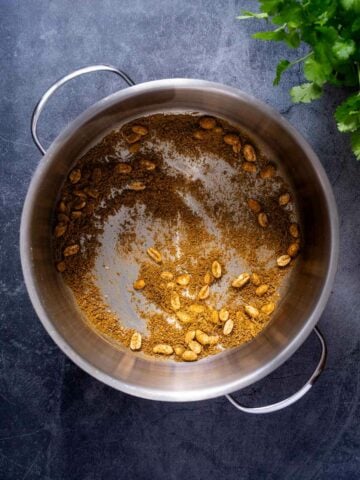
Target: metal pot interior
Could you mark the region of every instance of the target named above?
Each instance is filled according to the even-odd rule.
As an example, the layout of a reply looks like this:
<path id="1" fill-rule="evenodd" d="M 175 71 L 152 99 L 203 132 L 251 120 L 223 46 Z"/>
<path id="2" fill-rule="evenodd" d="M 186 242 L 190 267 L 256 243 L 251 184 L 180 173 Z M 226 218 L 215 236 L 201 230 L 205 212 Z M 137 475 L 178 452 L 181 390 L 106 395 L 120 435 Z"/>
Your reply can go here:
<path id="1" fill-rule="evenodd" d="M 199 80 L 162 80 L 143 84 L 120 91 L 96 104 L 75 120 L 56 139 L 36 170 L 24 206 L 21 229 L 21 257 L 26 284 L 33 304 L 45 328 L 62 350 L 78 365 L 92 375 L 115 388 L 137 396 L 160 400 L 183 401 L 198 400 L 217 396 L 243 388 L 268 374 L 286 360 L 304 341 L 318 320 L 328 297 L 336 268 L 337 246 L 337 219 L 336 208 L 328 180 L 315 154 L 298 133 L 278 114 L 260 102 L 232 88 Z M 169 112 L 203 112 L 222 118 L 246 131 L 256 144 L 277 162 L 296 194 L 304 245 L 296 266 L 289 279 L 285 296 L 279 305 L 269 326 L 250 343 L 191 364 L 154 360 L 113 345 L 89 328 L 75 304 L 71 294 L 53 265 L 51 245 L 51 220 L 57 194 L 75 159 L 112 129 L 134 118 L 149 114 Z"/>

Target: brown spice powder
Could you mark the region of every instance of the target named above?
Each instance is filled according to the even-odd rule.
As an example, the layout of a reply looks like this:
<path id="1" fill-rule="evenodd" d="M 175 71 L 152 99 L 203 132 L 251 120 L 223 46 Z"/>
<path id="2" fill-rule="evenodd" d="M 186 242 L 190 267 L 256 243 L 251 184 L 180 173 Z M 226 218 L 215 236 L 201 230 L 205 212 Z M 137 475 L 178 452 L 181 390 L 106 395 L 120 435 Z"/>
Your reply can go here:
<path id="1" fill-rule="evenodd" d="M 269 321 L 269 316 L 261 313 L 261 307 L 271 302 L 276 303 L 279 297 L 278 291 L 289 269 L 278 269 L 275 258 L 286 252 L 288 245 L 294 241 L 289 232 L 289 223 L 294 222 L 295 214 L 292 203 L 285 208 L 279 207 L 278 198 L 280 193 L 288 192 L 289 188 L 279 175 L 269 178 L 261 178 L 260 172 L 269 162 L 256 151 L 255 174 L 243 170 L 241 148 L 224 143 L 224 135 L 230 133 L 240 137 L 242 145 L 249 140 L 224 121 L 216 120 L 216 127 L 208 130 L 199 128 L 199 117 L 192 115 L 162 115 L 158 114 L 138 119 L 109 134 L 81 158 L 61 190 L 57 211 L 56 227 L 66 226 L 65 233 L 54 239 L 55 259 L 62 273 L 87 321 L 99 333 L 128 347 L 133 329 L 125 328 L 117 314 L 111 311 L 97 284 L 94 268 L 106 222 L 123 207 L 133 213 L 122 226 L 118 236 L 118 254 L 130 256 L 139 266 L 139 277 L 145 281 L 145 287 L 137 292 L 129 282 L 135 312 L 146 321 L 148 334 L 143 338 L 141 351 L 153 355 L 153 347 L 160 343 L 186 346 L 184 339 L 186 331 L 199 329 L 210 335 L 219 335 L 219 344 L 203 348 L 199 358 L 248 341 L 259 333 Z M 156 238 L 155 248 L 163 254 L 161 265 L 153 261 L 146 255 L 145 242 L 137 237 L 134 226 L 139 220 L 135 211 L 138 206 L 143 207 L 145 217 L 151 219 L 154 225 L 166 226 Z M 238 263 L 246 264 L 249 273 L 255 272 L 269 288 L 263 297 L 256 297 L 256 287 L 250 283 L 240 290 L 233 288 L 227 272 L 234 255 L 238 257 Z M 220 261 L 223 273 L 220 279 L 212 279 L 209 298 L 203 301 L 196 299 L 214 260 Z M 223 322 L 214 322 L 214 310 L 225 306 L 235 325 L 230 335 L 223 335 Z M 257 216 L 248 207 L 248 197 L 256 199 L 270 220 L 266 229 L 259 226 Z M 181 310 L 190 316 L 189 324 L 180 323 L 171 305 L 171 293 L 176 291 L 181 299 Z M 244 312 L 244 305 L 252 305 L 260 311 L 258 318 L 250 319 Z M 141 125 L 149 134 L 130 138 L 132 143 L 128 143 L 134 125 Z M 71 245 L 81 245 L 80 253 L 63 258 L 63 251 Z M 176 277 L 184 273 L 190 274 L 190 285 L 182 286 L 176 283 Z M 196 315 L 188 309 L 193 303 L 206 305 L 205 311 Z M 175 277 L 171 283 L 160 278 L 163 271 L 170 271 Z M 138 308 L 136 299 L 140 296 L 146 299 L 147 308 Z M 210 229 L 201 212 L 205 212 L 216 229 L 216 234 Z M 144 185 L 146 189 L 132 190 L 133 181 Z M 188 196 L 199 209 L 189 206 Z M 269 254 L 274 261 L 269 263 Z M 142 244 L 142 254 L 138 253 Z"/>

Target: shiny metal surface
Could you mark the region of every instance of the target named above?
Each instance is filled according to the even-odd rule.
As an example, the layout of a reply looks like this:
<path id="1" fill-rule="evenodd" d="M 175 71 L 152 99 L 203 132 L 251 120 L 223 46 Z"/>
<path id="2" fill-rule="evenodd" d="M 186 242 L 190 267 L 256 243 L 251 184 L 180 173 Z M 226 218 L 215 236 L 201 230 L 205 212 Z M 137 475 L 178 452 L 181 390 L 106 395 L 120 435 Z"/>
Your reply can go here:
<path id="1" fill-rule="evenodd" d="M 37 126 L 41 113 L 51 96 L 63 85 L 75 78 L 85 74 L 100 71 L 109 71 L 115 73 L 121 77 L 129 86 L 133 86 L 135 83 L 126 73 L 110 65 L 91 65 L 74 71 L 55 82 L 43 95 L 40 99 L 34 110 L 31 121 L 31 131 L 32 137 L 36 145 L 42 154 L 46 153 L 45 149 L 42 145 L 38 137 L 37 130 Z"/>
<path id="2" fill-rule="evenodd" d="M 314 371 L 308 381 L 295 393 L 283 400 L 276 403 L 260 407 L 247 407 L 241 404 L 237 401 L 228 393 L 226 397 L 234 407 L 245 413 L 260 414 L 265 414 L 275 412 L 283 409 L 295 403 L 302 398 L 308 392 L 318 379 L 325 368 L 327 356 L 327 348 L 325 340 L 318 327 L 314 327 L 314 331 L 321 345 L 321 354 L 320 359 Z"/>
<path id="3" fill-rule="evenodd" d="M 26 284 L 33 305 L 46 330 L 63 351 L 78 365 L 93 376 L 119 390 L 145 398 L 172 401 L 191 401 L 219 396 L 245 387 L 261 379 L 282 364 L 303 342 L 311 332 L 320 317 L 329 295 L 337 264 L 338 240 L 338 222 L 335 201 L 326 175 L 318 159 L 306 141 L 276 112 L 258 100 L 236 89 L 200 80 L 172 79 L 144 83 L 118 92 L 95 104 L 70 124 L 57 138 L 39 164 L 30 185 L 23 211 L 20 236 L 22 265 Z M 295 268 L 288 294 L 280 304 L 269 326 L 249 344 L 191 364 L 154 360 L 113 346 L 90 329 L 83 320 L 62 280 L 53 267 L 51 251 L 51 218 L 57 193 L 75 158 L 97 139 L 119 124 L 136 117 L 152 113 L 171 111 L 201 111 L 220 117 L 248 131 L 252 138 L 275 155 L 296 191 L 304 237 L 304 248 Z"/>

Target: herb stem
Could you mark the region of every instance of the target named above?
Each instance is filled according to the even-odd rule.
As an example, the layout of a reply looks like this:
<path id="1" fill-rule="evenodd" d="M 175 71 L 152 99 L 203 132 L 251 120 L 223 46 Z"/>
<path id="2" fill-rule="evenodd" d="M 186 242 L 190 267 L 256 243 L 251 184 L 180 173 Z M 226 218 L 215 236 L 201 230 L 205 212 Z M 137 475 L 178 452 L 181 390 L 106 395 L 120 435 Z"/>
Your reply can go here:
<path id="1" fill-rule="evenodd" d="M 311 51 L 309 53 L 302 57 L 292 62 L 291 61 L 291 65 L 294 65 L 300 62 L 305 60 L 311 56 L 315 52 Z"/>
<path id="2" fill-rule="evenodd" d="M 284 23 L 284 24 L 274 30 L 274 32 L 279 32 L 285 30 L 285 29 L 287 25 L 287 23 Z"/>

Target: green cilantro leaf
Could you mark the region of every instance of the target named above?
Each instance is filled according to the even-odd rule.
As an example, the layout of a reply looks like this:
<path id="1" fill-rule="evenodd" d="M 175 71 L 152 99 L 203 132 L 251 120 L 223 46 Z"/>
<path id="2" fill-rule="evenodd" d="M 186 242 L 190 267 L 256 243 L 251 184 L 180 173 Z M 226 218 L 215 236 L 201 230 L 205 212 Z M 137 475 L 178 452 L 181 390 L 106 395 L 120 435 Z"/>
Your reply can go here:
<path id="1" fill-rule="evenodd" d="M 252 37 L 259 40 L 272 41 L 285 41 L 289 46 L 293 48 L 297 48 L 300 43 L 300 39 L 299 35 L 296 31 L 292 31 L 288 32 L 283 29 L 285 28 L 280 28 L 273 31 L 258 32 L 252 35 Z"/>
<path id="2" fill-rule="evenodd" d="M 276 30 L 274 31 L 270 31 L 258 32 L 252 35 L 253 38 L 256 39 L 268 41 L 281 41 L 285 39 L 286 33 L 282 30 Z"/>
<path id="3" fill-rule="evenodd" d="M 304 10 L 302 6 L 300 6 L 298 2 L 294 0 L 287 0 L 277 14 L 273 16 L 272 21 L 275 25 L 280 25 L 285 24 L 291 28 L 296 28 L 300 27 L 303 23 L 304 19 Z"/>
<path id="4" fill-rule="evenodd" d="M 301 39 L 297 31 L 296 30 L 292 30 L 288 32 L 286 32 L 286 37 L 285 35 L 284 40 L 290 47 L 294 48 L 298 48 L 301 42 Z"/>
<path id="5" fill-rule="evenodd" d="M 304 65 L 304 72 L 306 79 L 317 84 L 318 85 L 322 85 L 328 80 L 328 76 L 331 71 L 331 66 L 329 63 L 319 62 L 312 56 L 305 60 Z"/>
<path id="6" fill-rule="evenodd" d="M 273 81 L 273 85 L 278 85 L 280 81 L 282 73 L 289 68 L 292 64 L 287 60 L 281 60 L 278 64 L 276 70 L 276 76 L 274 80 Z"/>
<path id="7" fill-rule="evenodd" d="M 351 133 L 351 140 L 354 153 L 360 160 L 360 0 L 259 0 L 260 12 L 256 14 L 245 10 L 240 18 L 253 18 L 270 22 L 278 28 L 272 31 L 260 31 L 252 36 L 259 40 L 283 42 L 291 48 L 297 48 L 301 42 L 305 43 L 309 48 L 310 53 L 294 61 L 280 60 L 276 68 L 276 73 L 273 84 L 278 85 L 283 73 L 296 63 L 304 63 L 304 76 L 308 82 L 292 88 L 290 92 L 293 101 L 307 103 L 320 97 L 324 86 L 328 84 L 340 87 L 349 87 L 358 89 L 358 93 L 350 95 L 336 110 L 335 117 L 339 131 Z"/>
<path id="8" fill-rule="evenodd" d="M 266 12 L 270 15 L 272 15 L 278 11 L 282 7 L 285 2 L 285 0 L 260 0 L 260 8 L 262 12 Z"/>
<path id="9" fill-rule="evenodd" d="M 357 18 L 356 18 L 351 27 L 351 31 L 354 33 L 359 31 L 360 29 L 360 16 Z"/>
<path id="10" fill-rule="evenodd" d="M 353 95 L 349 97 L 341 104 L 337 108 L 335 113 L 335 117 L 337 122 L 337 126 L 340 132 L 354 132 L 360 128 L 360 93 Z"/>
<path id="11" fill-rule="evenodd" d="M 294 103 L 308 103 L 314 100 L 319 98 L 322 94 L 322 88 L 314 83 L 305 83 L 298 86 L 293 87 L 290 91 L 291 97 Z"/>
<path id="12" fill-rule="evenodd" d="M 348 59 L 355 51 L 355 43 L 353 40 L 349 39 L 350 40 L 344 40 L 336 41 L 333 46 L 332 49 L 335 55 L 338 59 L 343 61 Z"/>
<path id="13" fill-rule="evenodd" d="M 320 25 L 326 25 L 334 15 L 335 15 L 338 3 L 338 0 L 310 0 L 306 7 L 307 18 L 307 22 Z"/>
<path id="14" fill-rule="evenodd" d="M 348 11 L 352 10 L 358 13 L 360 13 L 360 0 L 341 0 L 341 4 L 344 8 L 344 9 Z"/>

